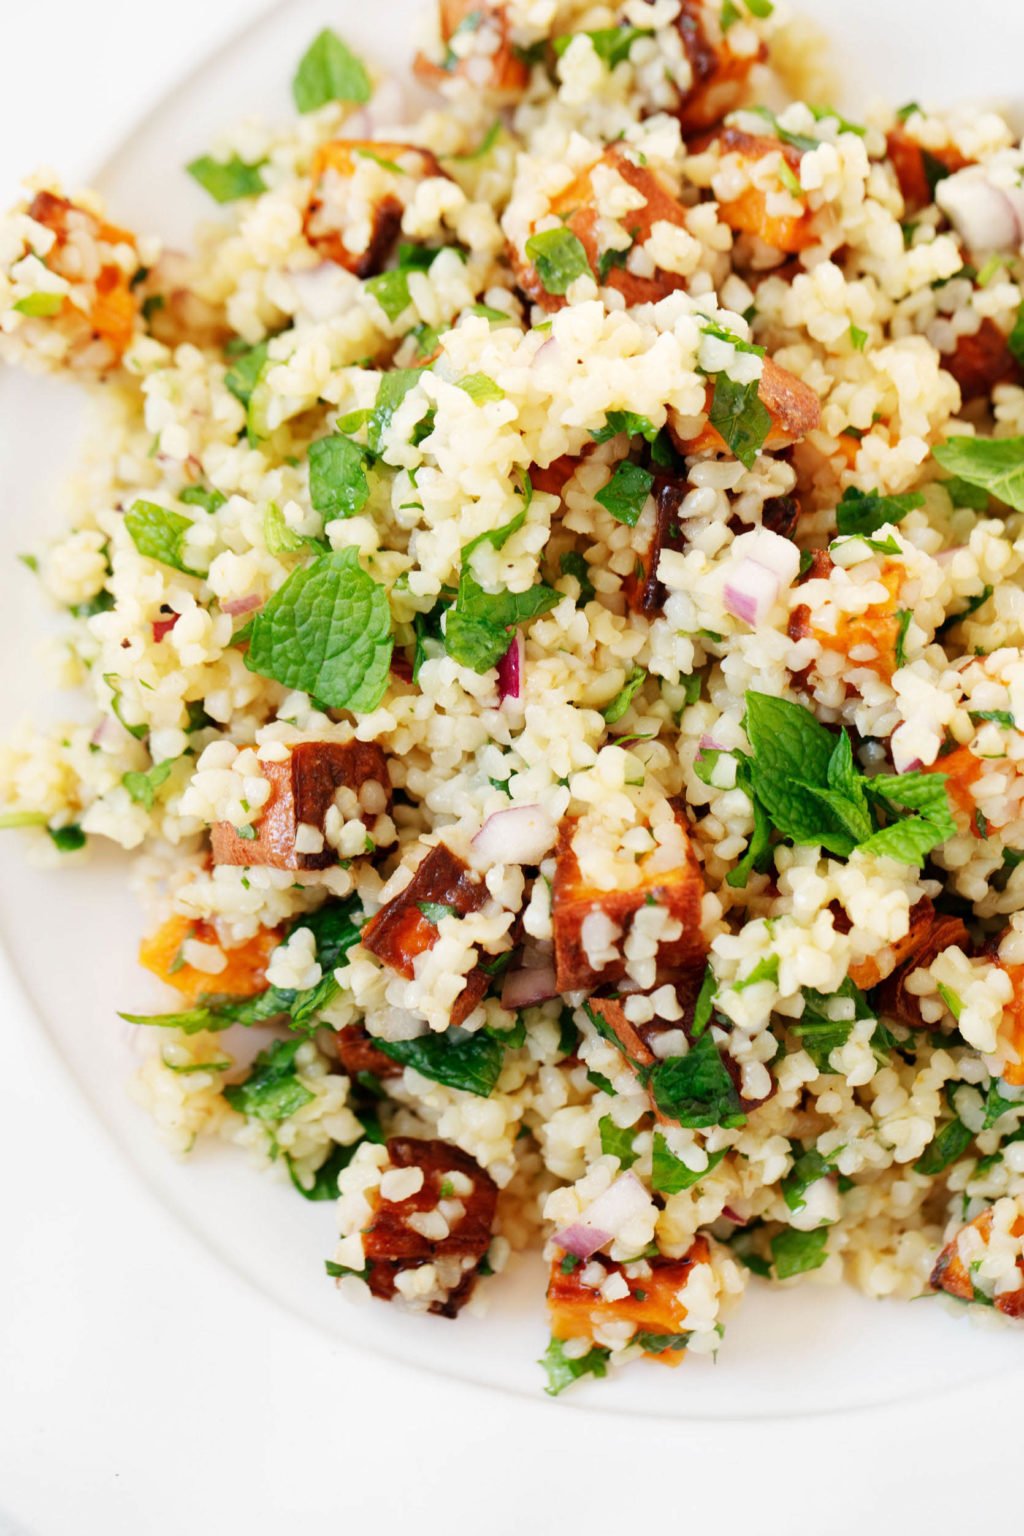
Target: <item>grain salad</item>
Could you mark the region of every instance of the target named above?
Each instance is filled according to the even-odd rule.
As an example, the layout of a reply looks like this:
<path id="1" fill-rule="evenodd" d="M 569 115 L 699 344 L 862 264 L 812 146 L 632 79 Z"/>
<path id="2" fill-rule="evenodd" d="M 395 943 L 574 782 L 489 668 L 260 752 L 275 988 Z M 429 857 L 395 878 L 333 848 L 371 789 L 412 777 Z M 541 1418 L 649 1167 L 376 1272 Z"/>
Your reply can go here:
<path id="1" fill-rule="evenodd" d="M 854 122 L 828 104 L 817 39 L 765 0 L 441 0 L 425 9 L 414 69 L 434 103 L 411 121 L 400 90 L 325 29 L 296 63 L 290 122 L 242 121 L 185 168 L 218 207 L 187 255 L 131 230 L 97 196 L 37 175 L 0 227 L 0 360 L 77 377 L 96 413 L 66 535 L 22 557 L 50 603 L 65 612 L 57 681 L 91 701 L 87 718 L 15 728 L 0 753 L 0 822 L 56 871 L 107 841 L 126 851 L 145 924 L 140 963 L 167 987 L 161 1013 L 128 996 L 122 1014 L 152 1045 L 133 1089 L 175 1152 L 221 1137 L 308 1200 L 334 1202 L 338 1244 L 325 1261 L 341 1295 L 448 1318 L 501 1301 L 500 1272 L 532 1246 L 548 1261 L 548 1392 L 640 1360 L 716 1354 L 747 1285 L 849 1282 L 876 1299 L 921 1297 L 996 1325 L 1024 1317 L 1024 152 L 995 112 L 873 108 Z"/>

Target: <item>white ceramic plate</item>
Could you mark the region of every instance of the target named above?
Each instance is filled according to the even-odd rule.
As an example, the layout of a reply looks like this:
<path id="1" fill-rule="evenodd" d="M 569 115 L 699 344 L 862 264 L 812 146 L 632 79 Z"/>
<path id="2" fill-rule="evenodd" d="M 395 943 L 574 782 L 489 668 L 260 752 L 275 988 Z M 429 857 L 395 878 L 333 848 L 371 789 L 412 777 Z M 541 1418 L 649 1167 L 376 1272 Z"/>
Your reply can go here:
<path id="1" fill-rule="evenodd" d="M 540 1264 L 525 1259 L 488 1289 L 490 1316 L 450 1322 L 409 1317 L 383 1306 L 347 1308 L 322 1273 L 333 1244 L 332 1208 L 303 1203 L 288 1186 L 255 1175 L 242 1155 L 224 1147 L 203 1148 L 183 1164 L 170 1159 L 125 1091 L 125 1082 L 149 1042 L 116 1020 L 116 1009 L 162 1006 L 133 958 L 143 922 L 126 889 L 124 861 L 111 854 L 59 875 L 27 870 L 6 844 L 0 879 L 0 936 L 67 1069 L 156 1199 L 219 1259 L 333 1340 L 340 1339 L 447 1376 L 535 1396 L 543 1384 L 535 1362 L 547 1338 Z M 733 1323 L 717 1366 L 697 1360 L 677 1373 L 638 1367 L 577 1390 L 563 1403 L 615 1412 L 730 1421 L 838 1411 L 913 1398 L 996 1378 L 1015 1367 L 1020 1352 L 1006 1338 L 954 1322 L 938 1305 L 872 1304 L 850 1291 L 810 1286 L 777 1293 L 755 1283 Z M 145 120 L 98 178 L 115 217 L 181 244 L 210 205 L 177 169 L 206 147 L 220 123 L 250 111 L 285 115 L 293 63 L 320 24 L 334 23 L 360 53 L 401 72 L 411 53 L 413 20 L 423 0 L 388 0 L 386 33 L 378 9 L 313 0 L 298 0 L 277 10 L 197 70 Z M 935 51 L 942 25 L 953 26 L 963 7 L 931 1 L 817 0 L 812 13 L 835 37 L 835 58 L 845 69 L 842 104 L 853 107 L 876 91 L 899 100 L 1020 99 L 1017 62 L 1024 40 L 1024 13 L 1000 0 L 974 0 L 970 33 Z M 81 422 L 77 398 L 66 385 L 8 375 L 0 379 L 0 451 L 6 502 L 21 513 L 0 526 L 0 569 L 11 573 L 16 551 L 63 526 L 65 519 L 54 490 L 70 460 Z M 40 711 L 41 672 L 28 657 L 45 625 L 29 576 L 6 577 L 6 602 L 0 606 L 0 654 L 19 661 L 2 669 L 0 718 Z"/>

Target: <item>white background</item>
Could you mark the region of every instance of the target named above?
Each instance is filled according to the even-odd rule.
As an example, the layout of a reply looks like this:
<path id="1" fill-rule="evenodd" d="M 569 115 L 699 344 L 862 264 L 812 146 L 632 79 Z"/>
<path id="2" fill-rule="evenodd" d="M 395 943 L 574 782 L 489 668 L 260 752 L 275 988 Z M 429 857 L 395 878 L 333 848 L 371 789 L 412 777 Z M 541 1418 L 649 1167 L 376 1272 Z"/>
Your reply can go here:
<path id="1" fill-rule="evenodd" d="M 936 1404 L 807 1421 L 707 1426 L 616 1418 L 457 1386 L 361 1356 L 291 1319 L 233 1277 L 167 1220 L 107 1141 L 73 1089 L 0 961 L 3 1040 L 0 1142 L 0 1532 L 98 1536 L 361 1530 L 459 1535 L 663 1529 L 845 1536 L 872 1518 L 885 1536 L 1005 1511 L 1013 1522 L 1020 1515 L 1013 1475 L 1020 1414 L 1011 1383 Z M 88 174 L 173 81 L 265 6 L 258 0 L 174 0 L 160 7 L 121 0 L 50 0 L 46 6 L 5 3 L 0 99 L 0 198 L 11 200 L 20 171 L 51 163 L 70 184 Z M 388 0 L 375 0 L 386 28 Z"/>

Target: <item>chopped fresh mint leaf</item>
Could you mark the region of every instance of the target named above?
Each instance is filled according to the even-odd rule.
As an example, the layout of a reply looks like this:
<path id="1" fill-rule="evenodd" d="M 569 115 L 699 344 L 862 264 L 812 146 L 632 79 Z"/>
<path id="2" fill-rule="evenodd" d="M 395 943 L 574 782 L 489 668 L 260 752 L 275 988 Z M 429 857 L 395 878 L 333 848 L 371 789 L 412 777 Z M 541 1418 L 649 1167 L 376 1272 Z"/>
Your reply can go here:
<path id="1" fill-rule="evenodd" d="M 786 1229 L 772 1238 L 770 1244 L 775 1275 L 780 1281 L 819 1268 L 826 1262 L 828 1228 L 823 1226 L 809 1232 L 802 1232 L 795 1229 Z"/>
<path id="2" fill-rule="evenodd" d="M 633 666 L 624 686 L 603 712 L 606 723 L 612 725 L 618 723 L 628 710 L 634 697 L 642 686 L 647 676 L 646 670 L 640 666 Z"/>
<path id="3" fill-rule="evenodd" d="M 566 51 L 577 35 L 587 36 L 599 58 L 610 71 L 628 58 L 633 45 L 639 38 L 653 36 L 652 30 L 626 25 L 588 31 L 582 34 L 562 34 L 551 39 L 556 55 L 560 56 Z"/>
<path id="4" fill-rule="evenodd" d="M 261 173 L 261 165 L 266 162 L 248 163 L 235 154 L 225 161 L 218 161 L 208 156 L 199 157 L 186 166 L 187 173 L 219 204 L 226 204 L 241 199 L 258 195 L 267 189 Z"/>
<path id="5" fill-rule="evenodd" d="M 970 485 L 981 488 L 1008 506 L 1018 511 L 1024 511 L 1024 436 L 998 439 L 963 436 L 950 439 L 933 449 L 933 456 L 943 469 Z"/>
<path id="6" fill-rule="evenodd" d="M 48 834 L 60 853 L 77 852 L 86 845 L 87 839 L 85 832 L 76 824 L 72 823 L 66 826 L 58 828 L 47 827 Z"/>
<path id="7" fill-rule="evenodd" d="M 426 1078 L 480 1097 L 488 1097 L 494 1089 L 500 1076 L 504 1060 L 504 1047 L 494 1039 L 479 1033 L 455 1040 L 448 1031 L 444 1034 L 431 1034 L 403 1042 L 377 1041 L 378 1048 L 404 1067 L 410 1067 Z"/>
<path id="8" fill-rule="evenodd" d="M 965 1153 L 973 1140 L 973 1134 L 958 1118 L 949 1122 L 938 1132 L 919 1159 L 913 1165 L 916 1172 L 931 1176 L 942 1172 Z"/>
<path id="9" fill-rule="evenodd" d="M 806 1205 L 806 1193 L 810 1186 L 829 1174 L 832 1170 L 831 1162 L 816 1149 L 812 1148 L 803 1152 L 797 1157 L 791 1170 L 783 1179 L 781 1185 L 784 1200 L 789 1209 L 794 1212 L 798 1211 Z"/>
<path id="10" fill-rule="evenodd" d="M 689 1128 L 742 1124 L 745 1118 L 738 1092 L 723 1062 L 711 1032 L 707 1031 L 695 1042 L 684 1056 L 667 1059 L 646 1070 L 646 1078 L 658 1109 L 682 1126 Z"/>
<path id="11" fill-rule="evenodd" d="M 227 499 L 220 491 L 199 486 L 190 486 L 185 488 L 178 494 L 178 500 L 186 505 L 199 506 L 206 512 L 212 515 L 225 505 Z"/>
<path id="12" fill-rule="evenodd" d="M 327 519 L 352 517 L 361 513 L 369 499 L 370 489 L 366 471 L 370 457 L 368 451 L 349 437 L 336 433 L 313 442 L 308 451 L 310 499 L 313 507 Z"/>
<path id="13" fill-rule="evenodd" d="M 28 295 L 14 303 L 12 307 L 17 312 L 30 317 L 46 318 L 57 314 L 63 306 L 64 298 L 61 294 L 44 291 L 39 291 Z"/>
<path id="14" fill-rule="evenodd" d="M 379 455 L 383 445 L 383 438 L 395 413 L 407 394 L 422 379 L 422 371 L 418 369 L 393 369 L 381 375 L 376 402 L 367 422 L 367 446 L 373 455 Z M 337 425 L 340 431 L 354 430 L 345 422 L 339 421 Z"/>
<path id="15" fill-rule="evenodd" d="M 920 493 L 886 496 L 878 492 L 864 492 L 849 486 L 836 508 L 837 531 L 840 535 L 869 536 L 886 524 L 898 524 L 910 511 L 924 506 L 924 497 Z"/>
<path id="16" fill-rule="evenodd" d="M 1013 1111 L 1024 1111 L 1024 1099 L 1018 1100 L 1007 1099 L 1000 1091 L 1001 1083 L 999 1079 L 993 1079 L 990 1083 L 985 1104 L 985 1115 L 982 1129 L 987 1130 L 997 1122 L 1003 1115 Z"/>
<path id="17" fill-rule="evenodd" d="M 585 249 L 579 238 L 565 226 L 534 234 L 527 239 L 525 247 L 526 256 L 534 265 L 546 293 L 556 296 L 564 296 L 572 282 L 578 277 L 592 274 Z"/>
<path id="18" fill-rule="evenodd" d="M 654 1191 L 666 1194 L 675 1194 L 696 1186 L 715 1169 L 725 1156 L 724 1150 L 709 1155 L 706 1168 L 696 1173 L 671 1151 L 663 1134 L 656 1131 L 653 1142 L 651 1187 Z"/>
<path id="19" fill-rule="evenodd" d="M 820 1072 L 827 1073 L 831 1071 L 829 1059 L 832 1051 L 845 1045 L 856 1021 L 876 1018 L 864 995 L 848 977 L 835 994 L 826 995 L 809 988 L 804 991 L 804 1013 L 799 1021 L 790 1025 L 790 1030 L 800 1041 Z M 849 1012 L 846 1008 L 836 1009 L 836 999 L 850 1000 L 853 1004 L 853 1019 L 834 1018 L 835 1011 Z"/>
<path id="20" fill-rule="evenodd" d="M 660 429 L 654 426 L 648 417 L 626 410 L 616 410 L 607 412 L 604 425 L 600 428 L 589 432 L 591 437 L 597 444 L 603 444 L 619 434 L 624 434 L 630 437 L 641 436 L 652 444 L 657 437 Z"/>
<path id="21" fill-rule="evenodd" d="M 332 29 L 324 29 L 317 36 L 301 59 L 292 83 L 293 98 L 300 113 L 311 112 L 334 100 L 364 105 L 371 99 L 372 87 L 366 68 Z"/>
<path id="22" fill-rule="evenodd" d="M 233 355 L 231 367 L 225 375 L 224 382 L 226 387 L 242 405 L 248 408 L 252 395 L 269 354 L 269 338 Z"/>
<path id="23" fill-rule="evenodd" d="M 579 603 L 585 604 L 593 599 L 595 595 L 595 589 L 589 575 L 589 568 L 584 557 L 576 551 L 567 551 L 560 556 L 560 568 L 561 574 L 571 576 L 576 579 L 580 587 Z"/>
<path id="24" fill-rule="evenodd" d="M 633 1151 L 635 1131 L 618 1127 L 610 1116 L 604 1116 L 598 1121 L 602 1155 L 615 1155 L 619 1160 L 621 1168 L 625 1170 L 629 1168 L 636 1162 L 638 1154 Z"/>
<path id="25" fill-rule="evenodd" d="M 446 918 L 457 915 L 456 907 L 447 904 L 427 901 L 417 904 L 421 913 L 431 923 L 436 925 Z"/>
<path id="26" fill-rule="evenodd" d="M 351 1161 L 362 1141 L 358 1141 L 349 1145 L 335 1144 L 327 1158 L 314 1173 L 312 1183 L 308 1186 L 298 1178 L 292 1159 L 287 1159 L 288 1172 L 293 1185 L 304 1198 L 313 1202 L 335 1201 L 338 1197 L 338 1177 Z"/>
<path id="27" fill-rule="evenodd" d="M 506 392 L 498 386 L 494 380 L 484 373 L 474 373 L 458 381 L 458 387 L 464 391 L 475 403 L 480 404 L 503 399 Z"/>
<path id="28" fill-rule="evenodd" d="M 146 771 L 132 771 L 122 774 L 122 783 L 133 802 L 140 805 L 147 811 L 151 811 L 154 805 L 157 791 L 167 780 L 177 759 L 171 758 L 162 761 Z"/>
<path id="29" fill-rule="evenodd" d="M 772 417 L 759 396 L 759 380 L 753 380 L 746 384 L 738 384 L 725 373 L 720 373 L 716 377 L 709 417 L 711 424 L 719 434 L 728 448 L 747 469 L 752 469 L 758 453 L 765 443 L 772 426 Z"/>
<path id="30" fill-rule="evenodd" d="M 556 1396 L 582 1377 L 588 1375 L 598 1378 L 607 1375 L 607 1362 L 611 1351 L 599 1346 L 593 1346 L 586 1354 L 574 1358 L 566 1356 L 563 1342 L 552 1337 L 544 1355 L 538 1363 L 542 1365 L 547 1375 L 548 1384 L 545 1390 L 548 1395 Z"/>
<path id="31" fill-rule="evenodd" d="M 300 1081 L 295 1063 L 295 1057 L 303 1042 L 296 1039 L 274 1041 L 268 1048 L 257 1055 L 251 1073 L 239 1084 L 226 1086 L 223 1096 L 231 1107 L 248 1117 L 271 1123 L 278 1123 L 312 1101 L 315 1095 Z"/>
<path id="32" fill-rule="evenodd" d="M 609 481 L 595 496 L 595 500 L 602 506 L 618 521 L 632 528 L 636 525 L 652 489 L 654 478 L 650 471 L 628 461 L 623 461 L 617 465 Z"/>
<path id="33" fill-rule="evenodd" d="M 364 287 L 375 299 L 389 320 L 394 322 L 412 302 L 407 271 L 396 269 L 384 272 L 365 281 Z"/>
<path id="34" fill-rule="evenodd" d="M 186 536 L 193 523 L 181 514 L 149 501 L 136 500 L 125 515 L 125 526 L 139 553 L 146 557 L 170 566 L 187 575 L 202 575 L 184 562 L 183 551 Z"/>

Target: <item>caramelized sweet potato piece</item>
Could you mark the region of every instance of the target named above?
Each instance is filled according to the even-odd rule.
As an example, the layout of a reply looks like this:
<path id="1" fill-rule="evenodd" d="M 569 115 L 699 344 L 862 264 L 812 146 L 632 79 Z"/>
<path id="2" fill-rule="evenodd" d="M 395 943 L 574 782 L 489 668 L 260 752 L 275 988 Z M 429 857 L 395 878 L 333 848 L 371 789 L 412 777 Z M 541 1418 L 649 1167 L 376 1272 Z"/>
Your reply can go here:
<path id="1" fill-rule="evenodd" d="M 560 1257 L 552 1261 L 547 1292 L 553 1336 L 558 1339 L 593 1338 L 595 1328 L 611 1322 L 632 1322 L 637 1333 L 650 1334 L 661 1338 L 681 1335 L 686 1332 L 687 1309 L 677 1294 L 687 1283 L 695 1264 L 709 1263 L 710 1253 L 707 1239 L 697 1236 L 686 1256 L 678 1261 L 658 1256 L 647 1260 L 651 1273 L 640 1278 L 630 1278 L 622 1265 L 598 1255 L 587 1263 L 597 1262 L 609 1274 L 621 1274 L 629 1288 L 629 1295 L 611 1303 L 603 1299 L 598 1289 L 583 1284 L 581 1277 L 585 1267 L 580 1263 L 565 1274 Z M 678 1364 L 683 1354 L 681 1349 L 657 1353 L 657 1358 L 668 1364 Z"/>
<path id="2" fill-rule="evenodd" d="M 772 416 L 772 425 L 763 446 L 767 450 L 773 450 L 797 442 L 819 427 L 821 416 L 820 401 L 808 385 L 766 357 L 757 395 Z M 670 410 L 668 422 L 669 433 L 677 449 L 686 455 L 709 449 L 725 450 L 726 444 L 709 419 L 695 439 L 682 436 L 679 416 Z M 710 413 L 714 395 L 714 385 L 709 385 L 704 409 Z"/>
<path id="3" fill-rule="evenodd" d="M 156 932 L 141 942 L 139 950 L 140 963 L 192 1002 L 205 993 L 243 998 L 257 995 L 267 989 L 266 969 L 273 951 L 282 941 L 282 930 L 264 928 L 240 945 L 229 948 L 222 944 L 214 927 L 204 921 L 190 919 L 182 915 L 171 915 Z M 220 947 L 227 957 L 227 968 L 217 973 L 198 970 L 181 960 L 182 945 L 189 939 Z"/>
<path id="4" fill-rule="evenodd" d="M 958 381 L 964 403 L 988 397 L 999 383 L 1021 383 L 1022 373 L 1020 365 L 1010 350 L 1007 338 L 994 321 L 986 317 L 975 334 L 959 336 L 954 353 L 943 355 L 943 367 Z"/>
<path id="5" fill-rule="evenodd" d="M 533 490 L 560 496 L 565 486 L 571 478 L 582 458 L 588 450 L 585 446 L 582 454 L 578 457 L 566 454 L 559 457 L 546 466 L 531 465 L 529 473 Z"/>
<path id="6" fill-rule="evenodd" d="M 686 211 L 671 191 L 651 169 L 635 164 L 624 150 L 614 145 L 608 148 L 597 163 L 579 174 L 552 202 L 550 209 L 581 242 L 594 276 L 604 285 L 621 293 L 628 307 L 657 301 L 686 284 L 683 276 L 657 268 L 652 276 L 638 276 L 619 263 L 627 254 L 612 256 L 601 248 L 599 236 L 601 217 L 592 179 L 598 165 L 608 166 L 645 199 L 644 205 L 623 215 L 620 220 L 638 246 L 646 243 L 656 222 L 685 226 Z M 550 312 L 566 305 L 565 296 L 548 293 L 534 265 L 513 246 L 509 252 L 520 288 L 531 300 Z"/>
<path id="7" fill-rule="evenodd" d="M 750 234 L 775 249 L 788 254 L 798 253 L 816 242 L 812 211 L 805 206 L 800 214 L 779 214 L 768 212 L 768 193 L 759 186 L 751 184 L 735 198 L 719 203 L 719 218 L 736 232 Z M 708 147 L 716 147 L 722 156 L 735 155 L 748 165 L 772 155 L 780 155 L 790 171 L 798 175 L 803 152 L 773 137 L 751 134 L 734 127 L 725 127 L 709 139 Z"/>
<path id="8" fill-rule="evenodd" d="M 705 21 L 707 14 L 719 16 L 719 8 L 702 5 L 701 0 L 684 0 L 676 23 L 692 72 L 692 84 L 676 111 L 684 134 L 709 128 L 741 104 L 745 97 L 748 78 L 753 67 L 767 56 L 764 45 L 755 53 L 747 57 L 735 56 L 728 44 L 728 33 L 722 34 L 719 42 L 711 43 Z"/>
<path id="9" fill-rule="evenodd" d="M 487 900 L 487 889 L 470 872 L 466 864 L 444 844 L 439 842 L 423 859 L 408 886 L 384 906 L 363 928 L 362 945 L 402 977 L 413 978 L 415 957 L 433 947 L 438 937 L 437 925 L 421 910 L 424 905 L 449 907 L 460 917 L 479 910 Z M 479 966 L 469 974 L 452 1010 L 452 1024 L 459 1024 L 472 1012 L 486 993 L 489 978 Z"/>
<path id="10" fill-rule="evenodd" d="M 889 946 L 889 955 L 884 972 L 877 958 L 870 956 L 850 967 L 849 978 L 860 990 L 869 990 L 876 986 L 898 966 L 916 952 L 927 940 L 936 916 L 933 905 L 929 898 L 924 897 L 911 909 L 908 932 L 902 939 Z M 850 920 L 842 913 L 846 926 L 837 921 L 836 926 L 839 931 L 848 931 Z"/>
<path id="11" fill-rule="evenodd" d="M 80 309 L 76 303 L 66 299 L 56 319 L 82 327 L 81 345 L 87 345 L 90 339 L 104 342 L 109 352 L 108 364 L 119 362 L 132 339 L 139 301 L 132 287 L 132 274 L 117 261 L 106 259 L 101 247 L 136 247 L 135 237 L 129 232 L 104 220 L 69 200 L 47 191 L 39 191 L 27 209 L 28 216 L 51 231 L 56 240 L 45 258 L 52 272 L 78 285 L 83 279 L 81 260 L 73 247 L 77 237 L 84 236 L 97 244 L 98 270 L 92 280 L 94 296 L 89 310 Z"/>
<path id="12" fill-rule="evenodd" d="M 488 1173 L 464 1151 L 442 1140 L 393 1137 L 386 1144 L 392 1168 L 420 1168 L 425 1176 L 421 1190 L 401 1201 L 380 1200 L 363 1238 L 370 1290 L 378 1299 L 391 1300 L 396 1294 L 395 1278 L 400 1272 L 430 1263 L 440 1266 L 445 1260 L 457 1260 L 458 1277 L 445 1299 L 433 1302 L 429 1311 L 453 1318 L 470 1296 L 492 1237 L 498 1190 Z M 409 1217 L 436 1210 L 442 1200 L 450 1199 L 444 1183 L 454 1173 L 462 1175 L 472 1183 L 472 1192 L 454 1194 L 465 1210 L 461 1216 L 454 1212 L 448 1217 L 449 1233 L 443 1238 L 431 1240 L 409 1225 Z"/>
<path id="13" fill-rule="evenodd" d="M 667 869 L 660 848 L 639 862 L 640 881 L 629 890 L 607 891 L 585 885 L 573 844 L 578 818 L 567 818 L 560 827 L 552 901 L 557 987 L 562 993 L 618 983 L 625 975 L 625 961 L 621 945 L 635 914 L 646 905 L 660 905 L 683 926 L 679 938 L 661 944 L 658 956 L 660 966 L 669 969 L 699 965 L 707 948 L 700 924 L 705 881 L 692 848 L 684 815 L 676 808 L 676 820 L 680 838 L 680 858 L 678 866 Z M 623 930 L 616 956 L 596 969 L 588 959 L 584 936 L 587 918 L 601 914 Z"/>
<path id="14" fill-rule="evenodd" d="M 1011 999 L 1004 1007 L 1000 1030 L 1001 1041 L 1011 1048 L 1017 1059 L 1004 1061 L 1001 1068 L 1001 1076 L 1006 1082 L 1015 1086 L 1024 1086 L 1024 965 L 1005 964 L 997 958 L 996 962 L 1010 977 L 1013 990 Z"/>
<path id="15" fill-rule="evenodd" d="M 897 126 L 887 134 L 888 156 L 899 184 L 907 212 L 916 212 L 933 202 L 935 184 L 946 176 L 964 168 L 970 163 L 951 145 L 938 150 L 927 150 L 912 138 L 902 126 Z"/>
<path id="16" fill-rule="evenodd" d="M 905 568 L 886 560 L 882 565 L 879 579 L 891 595 L 886 602 L 872 605 L 862 612 L 841 618 L 835 631 L 820 629 L 813 624 L 810 608 L 805 604 L 796 605 L 791 612 L 788 627 L 789 638 L 796 640 L 812 636 L 824 650 L 848 656 L 859 648 L 872 649 L 873 656 L 851 660 L 852 666 L 868 668 L 887 680 L 896 669 L 896 652 L 900 631 L 897 602 Z M 823 562 L 809 568 L 806 579 L 826 579 L 833 564 L 829 558 L 827 569 Z"/>
<path id="17" fill-rule="evenodd" d="M 336 140 L 319 145 L 310 168 L 312 191 L 304 214 L 304 231 L 309 244 L 324 256 L 362 279 L 380 272 L 390 255 L 399 234 L 405 205 L 418 180 L 445 175 L 433 153 L 412 145 L 380 141 Z M 371 233 L 365 248 L 355 253 L 348 248 L 339 229 L 337 214 L 330 205 L 348 179 L 353 178 L 359 158 L 390 162 L 400 168 L 390 173 L 391 189 L 380 198 L 373 210 Z"/>
<path id="18" fill-rule="evenodd" d="M 911 914 L 911 928 L 906 940 L 896 947 L 901 962 L 885 980 L 880 998 L 883 1011 L 910 1027 L 926 1027 L 921 1014 L 919 999 L 907 990 L 907 979 L 915 970 L 929 967 L 943 950 L 955 945 L 966 951 L 970 944 L 968 932 L 961 919 L 955 916 L 936 913 L 926 898 L 916 906 Z M 852 969 L 851 978 L 861 987 L 876 985 L 874 981 L 858 981 Z M 918 919 L 917 913 L 926 908 L 926 921 Z M 906 947 L 913 940 L 912 947 Z"/>
<path id="19" fill-rule="evenodd" d="M 985 1303 L 988 1297 L 976 1297 L 974 1280 L 959 1251 L 959 1238 L 966 1228 L 962 1228 L 939 1254 L 928 1281 L 933 1290 L 941 1290 L 961 1300 L 968 1301 L 980 1299 Z M 1007 1317 L 1024 1318 L 1024 1288 L 994 1296 L 992 1304 Z M 979 1234 L 986 1248 L 991 1240 L 993 1221 L 993 1209 L 987 1208 L 966 1225 Z M 1015 1238 L 1024 1235 L 1024 1217 L 1018 1217 L 1010 1229 Z M 1024 1274 L 1024 1258 L 1017 1257 L 1017 1266 Z"/>
<path id="20" fill-rule="evenodd" d="M 978 805 L 970 787 L 985 773 L 985 761 L 974 754 L 966 744 L 944 755 L 939 756 L 934 763 L 923 768 L 924 772 L 940 773 L 946 775 L 946 789 L 954 814 L 974 836 L 982 836 L 977 819 Z"/>
<path id="21" fill-rule="evenodd" d="M 338 1034 L 337 1041 L 338 1056 L 347 1075 L 351 1078 L 356 1078 L 362 1073 L 369 1073 L 381 1080 L 402 1075 L 403 1067 L 382 1052 L 375 1043 L 373 1038 L 362 1024 L 355 1024 L 344 1027 Z"/>
<path id="22" fill-rule="evenodd" d="M 414 60 L 414 72 L 424 81 L 435 85 L 455 76 L 463 77 L 479 89 L 489 93 L 511 98 L 520 94 L 529 83 L 529 68 L 511 44 L 506 6 L 500 0 L 440 0 L 440 36 L 446 47 L 445 58 L 436 62 L 420 52 Z M 493 34 L 492 46 L 461 60 L 448 46 L 456 33 L 467 30 Z"/>
<path id="23" fill-rule="evenodd" d="M 634 571 L 623 581 L 623 591 L 629 610 L 651 617 L 662 613 L 667 591 L 656 574 L 662 549 L 680 549 L 682 540 L 679 519 L 679 510 L 689 489 L 688 483 L 659 478 L 653 488 L 656 510 L 654 531 L 648 547 L 638 558 Z"/>
<path id="24" fill-rule="evenodd" d="M 337 860 L 335 850 L 325 842 L 321 853 L 296 852 L 295 843 L 300 824 L 323 830 L 325 817 L 338 789 L 347 788 L 358 796 L 362 787 L 372 781 L 380 785 L 390 809 L 390 782 L 385 757 L 377 745 L 352 741 L 348 743 L 320 742 L 300 743 L 291 748 L 288 758 L 280 762 L 261 761 L 261 771 L 271 784 L 271 794 L 254 829 L 255 838 L 243 839 L 231 824 L 219 821 L 210 829 L 214 863 L 248 866 L 263 865 L 284 869 L 311 870 L 327 868 Z"/>

